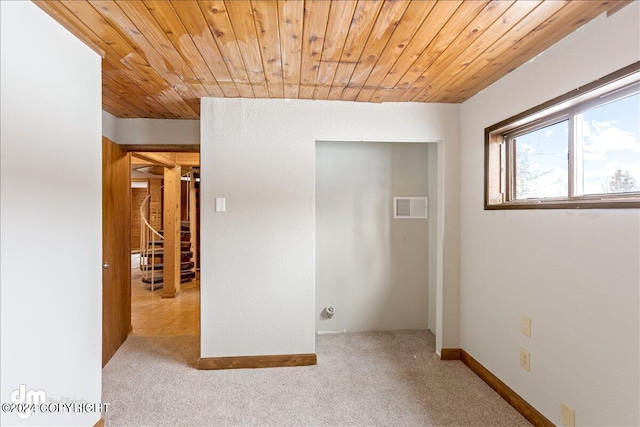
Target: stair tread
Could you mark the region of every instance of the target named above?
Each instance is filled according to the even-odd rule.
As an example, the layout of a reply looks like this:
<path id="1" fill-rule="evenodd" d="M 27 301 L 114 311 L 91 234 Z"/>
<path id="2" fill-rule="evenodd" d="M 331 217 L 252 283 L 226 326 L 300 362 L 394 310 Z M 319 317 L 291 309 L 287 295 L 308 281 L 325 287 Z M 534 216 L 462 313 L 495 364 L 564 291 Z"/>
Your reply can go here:
<path id="1" fill-rule="evenodd" d="M 139 267 L 143 271 L 151 271 L 152 269 L 159 270 L 163 270 L 163 263 L 157 263 L 153 264 L 144 264 Z M 185 261 L 187 262 L 181 262 L 181 271 L 183 271 L 187 269 L 193 268 L 194 264 L 195 263 L 191 262 Z"/>
<path id="2" fill-rule="evenodd" d="M 154 245 L 157 247 L 161 247 L 164 245 L 164 241 L 163 240 L 159 240 L 157 241 L 148 243 L 149 248 L 153 247 Z M 185 246 L 184 247 L 190 246 L 190 240 L 181 240 L 181 246 Z"/>
<path id="3" fill-rule="evenodd" d="M 181 272 L 181 282 L 187 281 L 192 279 L 195 278 L 195 272 L 188 270 Z M 154 275 L 154 283 L 157 287 L 157 285 L 161 285 L 163 282 L 163 276 L 161 272 L 160 272 Z M 147 278 L 143 277 L 142 280 L 143 283 L 151 284 L 151 278 L 149 277 Z M 146 288 L 149 289 L 149 287 Z"/>
<path id="4" fill-rule="evenodd" d="M 147 253 L 148 255 L 141 254 L 141 256 L 152 256 L 152 254 L 155 254 L 156 256 L 160 255 L 160 256 L 164 254 L 164 249 L 162 248 L 158 248 L 153 251 L 149 250 Z M 192 254 L 192 252 L 187 250 L 187 251 L 184 250 L 179 252 L 181 252 L 181 255 L 187 255 Z"/>

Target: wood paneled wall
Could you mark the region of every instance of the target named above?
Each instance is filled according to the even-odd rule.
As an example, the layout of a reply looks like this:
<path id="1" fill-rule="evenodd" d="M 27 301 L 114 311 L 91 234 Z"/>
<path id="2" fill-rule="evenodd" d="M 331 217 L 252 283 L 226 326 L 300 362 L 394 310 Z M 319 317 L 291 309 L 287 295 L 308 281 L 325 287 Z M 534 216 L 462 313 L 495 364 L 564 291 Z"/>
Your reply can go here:
<path id="1" fill-rule="evenodd" d="M 140 210 L 142 203 L 148 194 L 148 188 L 132 188 L 131 193 L 132 218 L 131 221 L 131 251 L 140 251 L 140 234 L 141 230 L 140 226 L 141 218 L 141 214 Z M 148 205 L 147 210 L 148 212 Z"/>
<path id="2" fill-rule="evenodd" d="M 150 219 L 149 221 L 152 227 L 157 230 L 161 230 L 162 228 L 163 213 L 162 198 L 163 196 L 161 188 L 163 184 L 163 180 L 159 179 L 149 179 L 149 191 L 151 195 L 149 207 L 150 211 Z"/>

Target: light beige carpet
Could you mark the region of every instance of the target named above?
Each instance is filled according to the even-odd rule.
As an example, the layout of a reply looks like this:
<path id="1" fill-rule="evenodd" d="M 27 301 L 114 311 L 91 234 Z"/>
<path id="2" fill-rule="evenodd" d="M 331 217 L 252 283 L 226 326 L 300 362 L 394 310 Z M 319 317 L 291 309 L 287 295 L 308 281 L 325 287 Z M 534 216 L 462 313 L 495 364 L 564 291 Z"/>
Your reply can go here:
<path id="1" fill-rule="evenodd" d="M 106 416 L 107 426 L 234 426 L 238 425 L 287 426 L 529 426 L 528 422 L 481 380 L 459 361 L 440 361 L 434 352 L 434 335 L 425 331 L 400 331 L 323 335 L 317 337 L 318 366 L 307 367 L 216 371 L 199 371 L 192 367 L 199 354 L 198 336 L 150 337 L 131 336 L 103 370 L 103 401 L 111 404 Z"/>

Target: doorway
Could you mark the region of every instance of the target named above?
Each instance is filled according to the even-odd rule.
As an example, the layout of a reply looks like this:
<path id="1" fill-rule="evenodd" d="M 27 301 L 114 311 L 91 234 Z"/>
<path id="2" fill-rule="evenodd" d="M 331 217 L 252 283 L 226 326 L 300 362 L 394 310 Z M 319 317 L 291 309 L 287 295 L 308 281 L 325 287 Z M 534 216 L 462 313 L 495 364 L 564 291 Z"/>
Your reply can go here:
<path id="1" fill-rule="evenodd" d="M 200 335 L 199 193 L 200 177 L 198 152 L 180 152 L 140 151 L 140 147 L 136 147 L 136 151 L 131 151 L 132 235 L 131 268 L 131 318 L 132 334 L 140 336 Z M 171 253 L 166 232 L 167 224 L 175 221 L 177 240 L 175 244 L 177 261 L 171 266 L 167 259 Z M 168 217 L 167 205 L 173 205 L 175 201 L 178 207 L 174 221 Z M 167 293 L 167 283 L 171 277 L 175 268 L 176 283 L 169 285 L 173 288 Z M 169 182 L 168 175 L 177 177 L 178 182 Z M 158 150 L 158 146 L 144 148 Z M 180 169 L 174 175 L 175 168 Z"/>
<path id="2" fill-rule="evenodd" d="M 316 332 L 321 333 L 352 331 L 411 329 L 429 329 L 437 338 L 440 313 L 437 294 L 441 292 L 442 268 L 442 147 L 439 141 L 417 141 L 413 142 L 318 140 L 316 147 Z M 400 198 L 427 199 L 425 216 L 415 215 L 408 219 L 395 216 L 395 197 Z"/>

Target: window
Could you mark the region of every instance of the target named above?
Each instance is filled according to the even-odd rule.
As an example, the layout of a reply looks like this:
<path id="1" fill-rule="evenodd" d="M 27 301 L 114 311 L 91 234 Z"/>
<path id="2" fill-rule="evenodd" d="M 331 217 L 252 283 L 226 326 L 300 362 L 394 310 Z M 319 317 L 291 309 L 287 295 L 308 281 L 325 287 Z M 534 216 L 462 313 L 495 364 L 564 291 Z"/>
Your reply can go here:
<path id="1" fill-rule="evenodd" d="M 485 129 L 485 209 L 576 208 L 640 208 L 640 61 L 575 91 Z"/>

